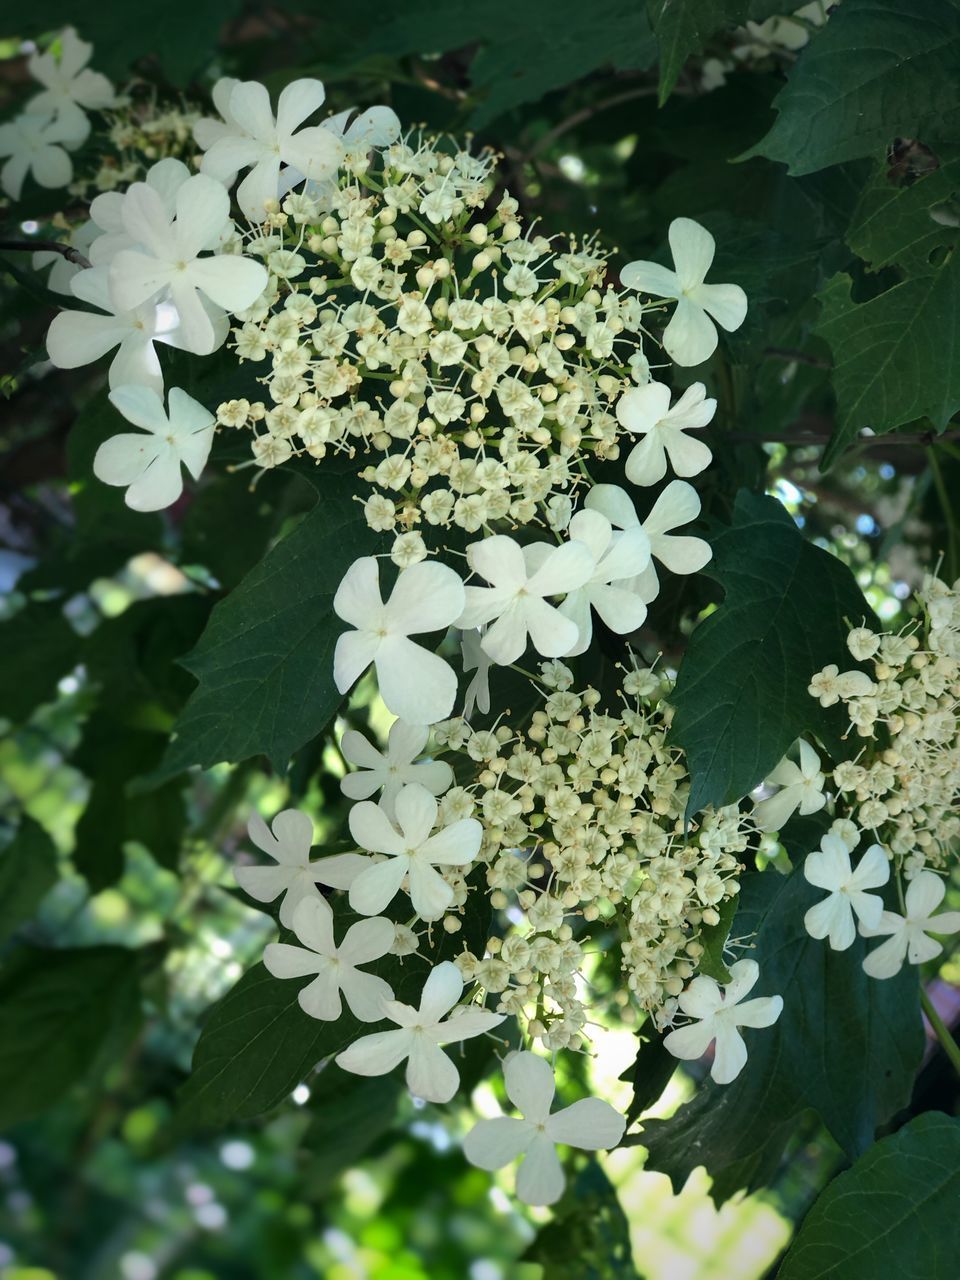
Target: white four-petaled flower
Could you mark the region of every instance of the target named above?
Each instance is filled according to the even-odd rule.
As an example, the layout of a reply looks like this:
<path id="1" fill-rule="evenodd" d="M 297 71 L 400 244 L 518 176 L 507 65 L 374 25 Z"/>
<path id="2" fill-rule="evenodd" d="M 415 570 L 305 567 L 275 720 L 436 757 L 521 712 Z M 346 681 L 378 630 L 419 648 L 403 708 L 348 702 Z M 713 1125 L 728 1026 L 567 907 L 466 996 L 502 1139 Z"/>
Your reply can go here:
<path id="1" fill-rule="evenodd" d="M 431 724 L 450 716 L 456 696 L 457 680 L 452 668 L 439 656 L 414 643 L 409 636 L 445 629 L 458 619 L 464 604 L 464 587 L 454 570 L 431 560 L 420 562 L 401 571 L 385 604 L 380 594 L 378 561 L 373 557 L 362 557 L 351 565 L 336 591 L 332 607 L 338 616 L 354 628 L 338 637 L 334 657 L 334 680 L 339 691 L 345 694 L 372 663 L 375 667 L 380 694 L 389 710 L 410 724 Z"/>
<path id="2" fill-rule="evenodd" d="M 840 835 L 831 833 L 822 837 L 820 850 L 809 854 L 804 861 L 803 873 L 808 883 L 828 891 L 828 895 L 805 913 L 804 924 L 808 934 L 817 939 L 828 938 L 832 950 L 846 950 L 856 938 L 855 917 L 868 928 L 878 927 L 883 911 L 883 900 L 879 895 L 867 891 L 883 886 L 889 878 L 889 861 L 882 845 L 875 844 L 867 848 L 854 871 L 848 847 Z"/>
<path id="3" fill-rule="evenodd" d="M 267 89 L 258 82 L 231 82 L 223 110 L 227 127 L 210 129 L 207 121 L 199 122 L 194 134 L 200 146 L 206 148 L 200 171 L 231 187 L 241 169 L 250 170 L 237 189 L 237 200 L 245 215 L 254 222 L 263 222 L 266 202 L 274 200 L 305 178 L 321 182 L 335 173 L 344 149 L 335 131 L 319 126 L 301 128 L 305 120 L 316 112 L 325 100 L 324 85 L 318 80 L 305 78 L 291 82 L 281 92 L 274 118 Z"/>
<path id="4" fill-rule="evenodd" d="M 274 861 L 274 866 L 240 866 L 234 868 L 234 877 L 241 888 L 256 901 L 263 903 L 271 902 L 283 895 L 279 913 L 280 921 L 287 929 L 293 928 L 296 908 L 303 899 L 320 897 L 319 885 L 345 890 L 368 864 L 370 860 L 356 853 L 334 855 L 311 863 L 310 855 L 313 838 L 313 823 L 307 814 L 291 809 L 277 814 L 269 829 L 258 813 L 253 812 L 248 822 L 248 834 L 251 841 Z"/>
<path id="5" fill-rule="evenodd" d="M 678 998 L 679 1010 L 697 1021 L 671 1031 L 664 1039 L 664 1045 L 671 1054 L 686 1061 L 700 1058 L 715 1040 L 714 1058 L 711 1067 L 711 1076 L 717 1084 L 728 1084 L 740 1073 L 747 1061 L 747 1048 L 739 1027 L 764 1028 L 776 1022 L 783 1008 L 782 996 L 760 997 L 744 1002 L 744 998 L 754 987 L 759 977 L 759 966 L 754 960 L 743 959 L 730 966 L 730 982 L 722 986 L 706 974 L 698 975 Z"/>
<path id="6" fill-rule="evenodd" d="M 666 475 L 668 458 L 677 476 L 688 477 L 698 474 L 709 465 L 713 455 L 708 446 L 685 432 L 707 426 L 714 416 L 717 400 L 706 397 L 704 384 L 697 382 L 688 387 L 674 406 L 670 408 L 670 389 L 662 383 L 650 382 L 643 386 L 627 390 L 617 403 L 616 416 L 623 427 L 632 434 L 644 437 L 632 449 L 627 458 L 625 472 L 630 481 L 641 486 L 654 485 Z"/>
<path id="7" fill-rule="evenodd" d="M 402 787 L 409 783 L 418 783 L 435 796 L 441 795 L 453 783 L 453 770 L 447 762 L 426 760 L 417 762 L 427 743 L 429 732 L 428 726 L 410 725 L 399 719 L 390 727 L 385 754 L 373 746 L 365 736 L 354 730 L 347 730 L 343 733 L 340 746 L 344 759 L 358 767 L 356 772 L 347 773 L 341 781 L 341 791 L 352 800 L 365 800 L 382 788 L 379 804 L 389 817 L 393 817 L 396 797 Z"/>
<path id="8" fill-rule="evenodd" d="M 489 587 L 467 586 L 465 607 L 457 625 L 466 630 L 490 623 L 481 642 L 483 650 L 497 663 L 505 666 L 519 659 L 526 647 L 528 635 L 537 651 L 546 658 L 566 655 L 578 641 L 577 624 L 546 602 L 548 597 L 565 594 L 587 583 L 595 567 L 595 559 L 587 545 L 575 540 L 558 547 L 535 543 L 524 547 L 505 535 L 495 535 L 473 543 L 466 549 L 469 567 L 489 583 Z"/>
<path id="9" fill-rule="evenodd" d="M 112 437 L 98 447 L 93 464 L 94 475 L 106 484 L 128 487 L 124 502 L 134 510 L 151 511 L 163 509 L 177 500 L 183 491 L 182 463 L 196 480 L 205 466 L 213 440 L 215 416 L 180 388 L 171 388 L 168 396 L 169 414 L 164 408 L 162 398 L 149 386 L 128 385 L 115 388 L 109 395 L 111 402 L 128 421 L 146 431 L 148 435 L 125 433 Z"/>
<path id="10" fill-rule="evenodd" d="M 14 200 L 19 199 L 25 178 L 30 171 L 38 185 L 50 189 L 67 186 L 73 178 L 73 164 L 67 150 L 77 147 L 83 139 L 76 134 L 76 126 L 68 119 L 51 119 L 44 115 L 23 114 L 0 126 L 0 157 L 9 157 L 0 172 L 0 187 Z"/>
<path id="11" fill-rule="evenodd" d="M 504 1016 L 476 1007 L 463 1008 L 446 1017 L 460 999 L 464 981 L 453 962 L 445 961 L 435 966 L 425 982 L 418 1009 L 398 1001 L 387 1001 L 383 1014 L 399 1028 L 361 1037 L 335 1058 L 343 1070 L 368 1077 L 386 1074 L 406 1060 L 406 1084 L 412 1094 L 429 1102 L 442 1103 L 450 1101 L 459 1086 L 459 1070 L 440 1047 L 488 1032 L 504 1020 Z"/>
<path id="12" fill-rule="evenodd" d="M 393 990 L 383 978 L 363 971 L 360 966 L 381 958 L 390 951 L 396 936 L 395 923 L 381 917 L 360 920 L 349 927 L 338 947 L 334 937 L 332 909 L 322 897 L 305 897 L 299 901 L 293 913 L 292 929 L 302 946 L 280 943 L 268 944 L 264 951 L 264 965 L 272 976 L 283 979 L 315 975 L 314 980 L 299 990 L 298 1003 L 309 1016 L 323 1021 L 336 1021 L 342 1014 L 342 996 L 354 1016 L 363 1023 L 381 1020 L 385 1002 L 393 999 Z"/>
<path id="13" fill-rule="evenodd" d="M 367 867 L 350 885 L 350 906 L 361 914 L 372 915 L 379 913 L 393 900 L 405 879 L 413 910 L 424 920 L 438 920 L 452 903 L 453 891 L 437 870 L 438 866 L 465 867 L 472 863 L 479 852 L 483 831 L 480 822 L 472 818 L 460 819 L 431 834 L 437 821 L 438 805 L 434 796 L 418 783 L 410 783 L 401 789 L 395 800 L 396 825 L 391 822 L 382 808 L 370 801 L 362 801 L 351 809 L 348 820 L 351 833 L 359 846 L 369 852 L 387 855 L 385 859 Z"/>
<path id="14" fill-rule="evenodd" d="M 639 628 L 646 619 L 646 604 L 632 588 L 632 581 L 648 567 L 650 559 L 650 542 L 640 525 L 623 532 L 614 532 L 611 522 L 597 510 L 584 509 L 574 515 L 568 524 L 568 536 L 588 546 L 594 560 L 593 572 L 584 584 L 570 592 L 559 607 L 560 613 L 575 623 L 579 633 L 578 642 L 563 656 L 574 656 L 586 652 L 593 637 L 592 611 L 596 612 L 608 628 L 616 634 L 625 635 Z"/>
<path id="15" fill-rule="evenodd" d="M 930 871 L 919 871 L 908 885 L 905 895 L 905 915 L 889 911 L 883 912 L 876 926 L 859 925 L 861 934 L 866 937 L 889 935 L 888 940 L 873 950 L 863 961 L 863 969 L 869 976 L 880 979 L 892 978 L 899 972 L 905 959 L 912 965 L 924 963 L 940 955 L 943 949 L 941 944 L 927 935 L 932 933 L 950 935 L 960 931 L 960 911 L 934 913 L 945 897 L 945 883 L 941 877 Z"/>
<path id="16" fill-rule="evenodd" d="M 785 757 L 764 781 L 780 788 L 776 793 L 754 804 L 753 813 L 761 832 L 779 832 L 797 810 L 804 816 L 817 812 L 826 805 L 826 796 L 823 789 L 825 780 L 819 756 L 810 744 L 801 738 L 799 742 L 799 763 Z"/>
<path id="17" fill-rule="evenodd" d="M 663 334 L 663 347 L 677 364 L 687 366 L 699 365 L 716 350 L 718 336 L 714 321 L 727 331 L 734 331 L 742 324 L 747 312 L 747 299 L 743 289 L 734 284 L 707 285 L 703 282 L 713 261 L 716 246 L 713 236 L 696 221 L 683 217 L 673 220 L 667 233 L 674 261 L 673 271 L 647 260 L 628 263 L 619 274 L 624 286 L 658 297 L 677 300 L 677 307 Z"/>
<path id="18" fill-rule="evenodd" d="M 523 1118 L 504 1116 L 479 1121 L 464 1140 L 464 1154 L 471 1163 L 484 1170 L 496 1170 L 523 1156 L 516 1180 L 516 1191 L 519 1199 L 530 1205 L 552 1205 L 562 1194 L 565 1182 L 563 1171 L 555 1149 L 558 1143 L 586 1150 L 610 1149 L 618 1145 L 623 1135 L 626 1120 L 608 1103 L 598 1098 L 586 1098 L 551 1114 L 551 1107 L 555 1093 L 554 1072 L 545 1060 L 527 1050 L 509 1054 L 503 1066 L 506 1093 Z"/>
<path id="19" fill-rule="evenodd" d="M 52 51 L 32 54 L 28 61 L 28 71 L 44 88 L 28 102 L 27 109 L 31 114 L 53 115 L 71 129 L 74 136 L 83 141 L 90 129 L 85 110 L 98 110 L 115 104 L 115 95 L 109 80 L 102 74 L 87 68 L 93 49 L 92 45 L 81 40 L 73 27 L 66 27 L 58 37 L 59 57 Z"/>
<path id="20" fill-rule="evenodd" d="M 118 306 L 128 311 L 168 293 L 180 315 L 185 348 L 199 355 L 211 353 L 217 346 L 217 329 L 202 298 L 231 313 L 252 306 L 267 284 L 267 271 L 261 264 L 241 255 L 205 253 L 218 247 L 229 212 L 229 196 L 224 186 L 201 173 L 187 179 L 176 192 L 173 219 L 159 193 L 147 183 L 134 183 L 123 196 L 122 215 L 125 231 L 138 247 L 120 250 L 110 263 L 110 285 Z"/>

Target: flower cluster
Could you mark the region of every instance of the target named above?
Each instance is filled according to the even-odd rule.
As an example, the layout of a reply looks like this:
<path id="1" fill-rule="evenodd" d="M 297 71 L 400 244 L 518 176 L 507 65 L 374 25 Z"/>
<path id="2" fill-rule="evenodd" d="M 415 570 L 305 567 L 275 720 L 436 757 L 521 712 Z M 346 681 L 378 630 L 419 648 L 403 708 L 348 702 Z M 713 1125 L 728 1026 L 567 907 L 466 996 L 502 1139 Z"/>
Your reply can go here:
<path id="1" fill-rule="evenodd" d="M 764 831 L 780 830 L 794 813 L 812 814 L 830 803 L 838 817 L 819 850 L 807 856 L 803 870 L 810 883 L 829 891 L 828 896 L 807 914 L 807 931 L 839 950 L 851 945 L 858 929 L 863 936 L 890 935 L 890 940 L 865 958 L 864 969 L 874 977 L 888 977 L 899 971 L 905 958 L 915 964 L 941 953 L 924 931 L 947 934 L 960 930 L 960 913 L 932 914 L 946 893 L 941 875 L 956 866 L 960 830 L 960 582 L 950 585 L 928 575 L 918 595 L 923 618 L 898 632 L 876 632 L 865 626 L 851 628 L 846 643 L 852 658 L 863 666 L 842 671 L 833 663 L 813 675 L 808 691 L 824 708 L 842 703 L 849 718 L 849 732 L 865 742 L 857 757 L 822 772 L 820 758 L 808 742 L 799 743 L 799 765 L 785 759 L 766 782 L 780 789 L 754 806 L 754 814 Z M 885 911 L 882 896 L 869 891 L 887 884 L 893 868 L 904 914 Z M 866 832 L 873 842 L 853 869 L 850 858 Z"/>

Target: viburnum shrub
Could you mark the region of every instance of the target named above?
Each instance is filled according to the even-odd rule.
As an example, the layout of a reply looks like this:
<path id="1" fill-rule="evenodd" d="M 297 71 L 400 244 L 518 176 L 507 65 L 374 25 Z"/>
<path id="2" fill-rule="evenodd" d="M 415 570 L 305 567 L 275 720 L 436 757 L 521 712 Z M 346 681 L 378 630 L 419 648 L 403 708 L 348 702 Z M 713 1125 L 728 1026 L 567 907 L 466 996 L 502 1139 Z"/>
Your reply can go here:
<path id="1" fill-rule="evenodd" d="M 255 972 L 278 1006 L 298 1006 L 287 1070 L 377 1077 L 400 1071 L 414 1098 L 443 1105 L 468 1081 L 500 1074 L 508 1115 L 480 1119 L 462 1141 L 467 1160 L 488 1171 L 519 1161 L 516 1196 L 538 1206 L 562 1197 L 564 1148 L 615 1149 L 635 1120 L 601 1097 L 553 1100 L 570 1055 L 592 1054 L 596 1027 L 639 1030 L 636 1092 L 665 1059 L 707 1060 L 713 1083 L 737 1100 L 753 1054 L 778 1090 L 776 1059 L 803 1051 L 807 984 L 857 982 L 860 1001 L 884 1001 L 872 988 L 895 981 L 905 1055 L 916 1038 L 916 995 L 898 974 L 934 958 L 960 929 L 960 912 L 940 909 L 960 839 L 960 587 L 929 566 L 907 624 L 884 631 L 843 563 L 804 538 L 774 500 L 742 493 L 729 525 L 700 523 L 702 490 L 723 484 L 714 445 L 718 345 L 748 320 L 749 294 L 714 265 L 717 241 L 696 217 L 672 217 L 660 261 L 625 261 L 602 235 L 578 236 L 525 213 L 509 164 L 491 147 L 403 120 L 387 105 L 326 115 L 323 83 L 293 78 L 275 95 L 257 80 L 218 79 L 208 101 L 161 106 L 91 70 L 92 49 L 69 28 L 28 66 L 40 89 L 0 132 L 3 191 L 63 190 L 55 225 L 70 252 L 36 256 L 61 304 L 45 332 L 48 360 L 64 371 L 102 361 L 110 402 L 80 497 L 114 485 L 144 521 L 231 475 L 242 481 L 251 521 L 288 471 L 319 496 L 310 512 L 295 511 L 261 575 L 215 608 L 192 668 L 201 680 L 152 779 L 159 786 L 188 766 L 268 754 L 276 766 L 320 732 L 329 736 L 313 767 L 340 787 L 318 834 L 307 806 L 248 813 L 251 850 L 229 851 L 237 888 L 279 923 Z M 692 574 L 719 580 L 726 599 L 694 629 L 686 656 L 657 642 L 664 615 L 682 634 L 681 591 Z M 227 716 L 250 749 L 220 748 L 202 690 L 231 662 Z M 300 601 L 321 616 L 296 639 L 302 661 L 261 697 L 255 691 L 284 656 Z M 186 1097 L 207 1089 L 216 1015 L 202 1035 Z M 264 746 L 264 722 L 289 723 L 285 745 Z M 227 1071 L 256 1075 L 240 1044 Z M 783 1109 L 821 1105 L 797 1086 Z M 869 1136 L 896 1106 L 875 1109 Z"/>

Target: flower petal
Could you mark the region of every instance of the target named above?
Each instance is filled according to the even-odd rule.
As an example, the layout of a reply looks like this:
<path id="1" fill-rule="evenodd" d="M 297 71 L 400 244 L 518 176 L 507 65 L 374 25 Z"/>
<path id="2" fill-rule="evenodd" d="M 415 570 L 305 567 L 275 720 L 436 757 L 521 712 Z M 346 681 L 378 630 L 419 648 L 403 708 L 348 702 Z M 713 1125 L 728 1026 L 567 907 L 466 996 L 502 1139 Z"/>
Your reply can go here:
<path id="1" fill-rule="evenodd" d="M 529 1051 L 518 1051 L 512 1053 L 506 1058 L 503 1069 L 506 1092 L 509 1099 L 525 1118 L 536 1123 L 543 1123 L 549 1115 L 556 1087 L 554 1070 L 545 1059 Z"/>
<path id="2" fill-rule="evenodd" d="M 718 344 L 718 337 L 716 328 L 703 309 L 686 297 L 681 297 L 671 319 L 663 332 L 663 346 L 669 356 L 680 366 L 689 367 L 701 364 L 713 354 Z"/>
<path id="3" fill-rule="evenodd" d="M 673 299 L 679 296 L 681 287 L 676 273 L 654 262 L 639 260 L 626 264 L 620 271 L 621 284 L 623 288 L 636 290 L 654 297 Z"/>
<path id="4" fill-rule="evenodd" d="M 689 290 L 701 285 L 713 261 L 716 247 L 714 237 L 701 225 L 689 218 L 679 217 L 672 221 L 668 230 L 668 237 L 679 282 L 682 290 Z"/>
<path id="5" fill-rule="evenodd" d="M 538 1133 L 530 1144 L 518 1171 L 516 1183 L 516 1194 L 522 1202 L 532 1205 L 549 1205 L 555 1203 L 562 1195 L 565 1184 L 563 1171 L 552 1141 L 543 1133 Z"/>
<path id="6" fill-rule="evenodd" d="M 418 857 L 412 857 L 410 861 L 408 871 L 408 893 L 414 910 L 422 921 L 433 921 L 441 918 L 453 902 L 453 890 L 436 869 Z"/>
<path id="7" fill-rule="evenodd" d="M 293 913 L 292 920 L 293 930 L 300 942 L 322 956 L 333 956 L 336 952 L 333 929 L 333 912 L 326 900 L 318 896 L 311 896 L 300 900 Z"/>
<path id="8" fill-rule="evenodd" d="M 446 1054 L 436 1045 L 415 1032 L 406 1070 L 406 1084 L 412 1095 L 434 1103 L 445 1103 L 451 1100 L 459 1087 L 460 1079 L 458 1069 Z"/>
<path id="9" fill-rule="evenodd" d="M 377 916 L 394 899 L 408 870 L 408 858 L 403 854 L 369 866 L 354 879 L 349 890 L 349 903 L 352 909 L 362 915 Z"/>
<path id="10" fill-rule="evenodd" d="M 626 1119 L 608 1103 L 598 1098 L 590 1097 L 576 1102 L 549 1117 L 545 1130 L 548 1137 L 555 1143 L 560 1143 L 586 1150 L 613 1149 L 621 1141 L 626 1125 Z"/>
<path id="11" fill-rule="evenodd" d="M 389 710 L 409 723 L 431 724 L 449 717 L 452 712 L 457 692 L 457 678 L 452 668 L 440 657 L 403 636 L 388 636 L 380 645 L 374 659 L 381 697 Z"/>
<path id="12" fill-rule="evenodd" d="M 324 960 L 313 952 L 297 946 L 279 943 L 271 943 L 265 947 L 263 955 L 264 966 L 272 976 L 282 979 L 296 978 L 318 973 L 320 968 L 324 964 Z"/>
<path id="13" fill-rule="evenodd" d="M 342 971 L 340 984 L 343 995 L 353 1015 L 361 1022 L 375 1022 L 384 1019 L 384 1003 L 393 999 L 393 992 L 388 982 L 377 975 L 361 972 L 353 967 Z"/>
<path id="14" fill-rule="evenodd" d="M 413 1033 L 405 1029 L 401 1029 L 375 1033 L 362 1037 L 336 1056 L 335 1061 L 344 1070 L 367 1077 L 382 1075 L 391 1071 L 409 1055 L 413 1040 Z"/>
<path id="15" fill-rule="evenodd" d="M 291 82 L 282 90 L 278 102 L 276 117 L 277 133 L 282 137 L 292 134 L 307 118 L 315 113 L 325 102 L 325 89 L 321 80 L 310 78 L 302 78 Z"/>
<path id="16" fill-rule="evenodd" d="M 497 1118 L 480 1120 L 466 1136 L 463 1143 L 463 1149 L 466 1159 L 476 1167 L 489 1171 L 497 1170 L 511 1163 L 526 1152 L 535 1135 L 535 1129 L 524 1120 L 503 1116 Z"/>
<path id="17" fill-rule="evenodd" d="M 449 961 L 443 961 L 433 968 L 425 981 L 419 1005 L 419 1010 L 424 1024 L 436 1024 L 450 1011 L 460 998 L 463 990 L 463 979 L 456 965 Z"/>
<path id="18" fill-rule="evenodd" d="M 337 953 L 342 961 L 351 966 L 361 965 L 380 958 L 387 953 L 394 944 L 395 936 L 395 926 L 393 922 L 383 917 L 375 917 L 355 922 L 347 931 Z"/>
<path id="19" fill-rule="evenodd" d="M 731 1083 L 741 1072 L 747 1061 L 747 1048 L 744 1040 L 734 1025 L 726 1023 L 718 1027 L 717 1031 L 714 1058 L 711 1068 L 711 1076 L 716 1083 L 721 1085 Z"/>

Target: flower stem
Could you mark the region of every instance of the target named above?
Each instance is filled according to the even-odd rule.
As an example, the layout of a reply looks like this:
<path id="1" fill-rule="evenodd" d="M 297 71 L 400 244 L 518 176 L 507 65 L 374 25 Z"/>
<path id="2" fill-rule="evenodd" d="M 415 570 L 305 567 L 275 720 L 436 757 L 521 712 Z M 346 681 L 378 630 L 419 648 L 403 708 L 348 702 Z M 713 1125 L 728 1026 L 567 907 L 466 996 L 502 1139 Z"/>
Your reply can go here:
<path id="1" fill-rule="evenodd" d="M 926 1016 L 943 1049 L 956 1071 L 960 1076 L 960 1047 L 954 1039 L 950 1031 L 939 1015 L 925 987 L 921 984 L 920 993 L 921 1005 Z"/>

